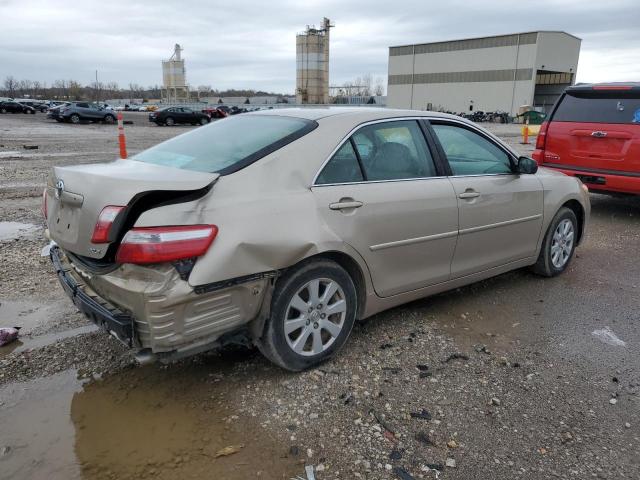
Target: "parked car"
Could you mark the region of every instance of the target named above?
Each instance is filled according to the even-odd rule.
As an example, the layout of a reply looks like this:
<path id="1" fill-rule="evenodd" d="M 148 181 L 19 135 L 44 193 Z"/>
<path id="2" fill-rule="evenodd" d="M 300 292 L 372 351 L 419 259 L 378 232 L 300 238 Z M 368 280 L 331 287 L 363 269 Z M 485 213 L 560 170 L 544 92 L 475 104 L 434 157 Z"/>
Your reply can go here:
<path id="1" fill-rule="evenodd" d="M 332 108 L 310 109 L 293 108 L 233 116 L 173 138 L 125 160 L 102 164 L 55 167 L 43 196 L 48 236 L 55 243 L 50 254 L 64 290 L 84 314 L 139 352 L 139 358 L 171 360 L 245 338 L 256 344 L 269 359 L 288 370 L 305 370 L 334 355 L 344 344 L 356 320 L 410 301 L 530 265 L 540 276 L 554 276 L 564 272 L 584 234 L 590 212 L 588 191 L 578 179 L 542 168 L 472 122 L 445 114 L 385 109 Z"/>
<path id="2" fill-rule="evenodd" d="M 49 106 L 46 117 L 49 119 L 54 119 L 59 122 L 63 121 L 62 117 L 59 114 L 59 110 L 64 107 L 70 104 L 70 102 L 58 103 L 59 102 L 54 103 L 52 102 Z"/>
<path id="3" fill-rule="evenodd" d="M 224 118 L 228 116 L 229 115 L 225 109 L 221 107 L 217 106 L 219 107 L 207 107 L 202 110 L 202 114 L 203 113 L 207 115 L 211 118 Z"/>
<path id="4" fill-rule="evenodd" d="M 39 101 L 33 101 L 29 100 L 31 101 L 22 101 L 19 103 L 32 107 L 35 111 L 39 111 L 43 113 L 47 111 L 48 110 L 48 106 L 43 102 Z"/>
<path id="5" fill-rule="evenodd" d="M 191 109 L 186 107 L 173 106 L 161 108 L 156 111 L 149 114 L 149 121 L 161 125 L 172 126 L 176 124 L 190 124 L 194 125 L 199 124 L 204 125 L 210 122 L 209 116 L 200 112 L 196 112 Z"/>
<path id="6" fill-rule="evenodd" d="M 25 113 L 35 114 L 36 110 L 32 107 L 18 102 L 12 101 L 5 101 L 0 103 L 0 113 Z"/>
<path id="7" fill-rule="evenodd" d="M 59 122 L 69 122 L 74 124 L 78 124 L 82 121 L 100 121 L 105 123 L 112 124 L 116 121 L 116 115 L 114 111 L 105 109 L 104 107 L 84 102 L 72 102 L 55 109 L 51 109 L 47 117 L 54 119 Z"/>
<path id="8" fill-rule="evenodd" d="M 547 121 L 542 124 L 533 157 L 539 164 L 579 178 L 593 191 L 614 194 L 640 194 L 640 83 L 615 83 L 611 84 L 585 84 L 568 87 L 555 105 Z"/>
<path id="9" fill-rule="evenodd" d="M 233 115 L 239 114 L 242 113 L 247 113 L 248 111 L 247 109 L 242 107 L 232 106 L 230 110 L 230 114 Z"/>

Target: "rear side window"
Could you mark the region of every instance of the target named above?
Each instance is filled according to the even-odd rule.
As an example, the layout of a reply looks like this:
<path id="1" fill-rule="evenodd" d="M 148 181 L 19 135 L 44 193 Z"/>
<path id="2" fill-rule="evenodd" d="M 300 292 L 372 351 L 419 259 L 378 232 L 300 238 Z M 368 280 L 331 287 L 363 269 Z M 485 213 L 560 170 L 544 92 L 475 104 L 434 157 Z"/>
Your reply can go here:
<path id="1" fill-rule="evenodd" d="M 317 178 L 315 183 L 319 185 L 327 184 L 360 182 L 364 181 L 357 157 L 352 145 L 351 141 L 347 141 L 336 153 L 330 160 Z"/>
<path id="2" fill-rule="evenodd" d="M 308 119 L 271 115 L 243 115 L 217 121 L 161 143 L 132 157 L 132 160 L 189 170 L 213 173 L 230 174 L 252 163 L 310 132 L 317 127 L 317 123 Z"/>
<path id="3" fill-rule="evenodd" d="M 624 97 L 625 96 L 613 97 L 576 96 L 567 94 L 563 98 L 558 106 L 552 119 L 553 121 L 568 122 L 603 123 L 620 124 L 635 123 L 640 124 L 640 98 Z"/>

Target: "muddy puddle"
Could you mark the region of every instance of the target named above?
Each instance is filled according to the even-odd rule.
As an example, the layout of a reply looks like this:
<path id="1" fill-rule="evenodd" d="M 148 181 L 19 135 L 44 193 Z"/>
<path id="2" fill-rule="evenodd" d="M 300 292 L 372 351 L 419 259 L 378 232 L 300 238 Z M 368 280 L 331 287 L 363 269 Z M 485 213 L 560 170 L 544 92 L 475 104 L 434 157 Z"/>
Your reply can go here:
<path id="1" fill-rule="evenodd" d="M 35 238 L 38 234 L 40 227 L 36 225 L 17 222 L 0 222 L 0 241 L 13 240 L 17 238 Z"/>
<path id="2" fill-rule="evenodd" d="M 288 457 L 288 446 L 279 443 L 259 426 L 259 419 L 234 416 L 233 401 L 236 390 L 241 388 L 228 373 L 232 369 L 216 363 L 200 365 L 149 366 L 136 368 L 107 378 L 81 381 L 73 370 L 34 381 L 0 387 L 0 479 L 137 479 L 141 478 L 168 479 L 211 478 L 235 480 L 252 478 L 287 479 L 303 474 L 305 468 L 297 459 Z M 219 457 L 219 452 L 228 447 L 237 453 Z"/>
<path id="3" fill-rule="evenodd" d="M 17 340 L 7 345 L 0 347 L 0 358 L 14 352 L 19 353 L 30 349 L 41 348 L 67 338 L 96 331 L 98 327 L 83 320 L 81 327 L 69 328 L 67 324 L 55 325 L 53 331 L 50 325 L 61 318 L 67 318 L 71 315 L 78 315 L 74 310 L 72 305 L 65 299 L 44 304 L 38 302 L 5 300 L 0 298 L 0 327 L 20 327 L 20 335 Z"/>

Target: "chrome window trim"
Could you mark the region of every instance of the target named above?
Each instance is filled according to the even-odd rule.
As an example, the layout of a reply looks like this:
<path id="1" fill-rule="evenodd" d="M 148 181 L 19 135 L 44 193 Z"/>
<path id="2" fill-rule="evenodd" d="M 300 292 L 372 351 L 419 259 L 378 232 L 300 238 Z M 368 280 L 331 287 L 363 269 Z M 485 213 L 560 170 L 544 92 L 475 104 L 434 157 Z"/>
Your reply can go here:
<path id="1" fill-rule="evenodd" d="M 378 180 L 324 184 L 317 184 L 317 179 L 324 168 L 342 146 L 359 130 L 367 126 L 380 123 L 385 123 L 397 121 L 415 120 L 419 121 L 421 120 L 434 121 L 448 123 L 455 123 L 473 130 L 488 141 L 493 143 L 507 154 L 514 162 L 518 157 L 517 153 L 509 146 L 501 140 L 489 132 L 485 132 L 474 124 L 466 121 L 453 118 L 426 115 L 424 116 L 417 116 L 397 117 L 373 120 L 359 124 L 352 128 L 331 152 L 322 164 L 316 173 L 311 184 L 310 188 L 344 185 L 397 182 L 448 178 L 459 178 L 489 176 L 501 176 L 518 175 L 514 172 L 508 173 L 478 174 L 466 175 L 436 176 L 400 179 Z"/>

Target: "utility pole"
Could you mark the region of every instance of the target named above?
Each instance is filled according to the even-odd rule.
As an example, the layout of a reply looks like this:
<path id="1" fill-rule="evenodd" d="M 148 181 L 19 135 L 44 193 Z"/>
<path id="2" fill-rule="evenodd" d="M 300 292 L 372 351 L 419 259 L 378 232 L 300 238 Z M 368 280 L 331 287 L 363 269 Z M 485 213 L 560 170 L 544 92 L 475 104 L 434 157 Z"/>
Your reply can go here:
<path id="1" fill-rule="evenodd" d="M 98 71 L 96 68 L 95 75 L 95 80 L 96 98 L 96 103 L 100 102 L 99 101 L 99 97 L 98 80 Z"/>

